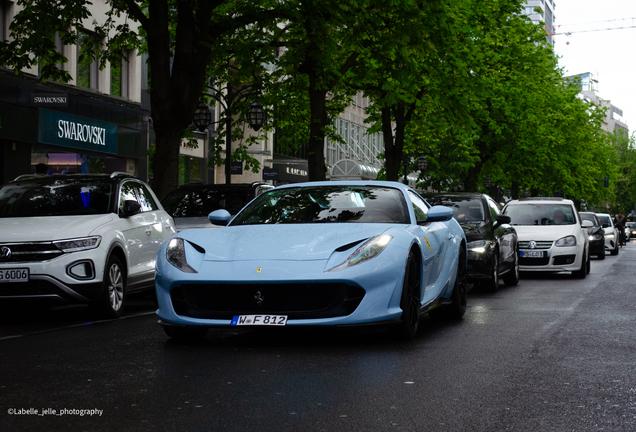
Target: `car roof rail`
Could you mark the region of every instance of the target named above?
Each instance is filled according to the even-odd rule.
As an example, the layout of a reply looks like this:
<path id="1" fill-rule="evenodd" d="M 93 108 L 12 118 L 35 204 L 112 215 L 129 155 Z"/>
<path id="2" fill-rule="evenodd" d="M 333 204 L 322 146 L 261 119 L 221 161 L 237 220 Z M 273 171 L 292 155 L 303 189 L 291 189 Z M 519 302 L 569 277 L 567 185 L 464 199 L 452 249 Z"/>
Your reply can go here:
<path id="1" fill-rule="evenodd" d="M 527 197 L 525 198 L 520 198 L 519 201 L 562 201 L 565 199 L 561 197 Z"/>
<path id="2" fill-rule="evenodd" d="M 115 171 L 110 174 L 110 178 L 121 177 L 127 176 L 128 177 L 135 178 L 135 176 L 125 172 L 117 171 Z"/>
<path id="3" fill-rule="evenodd" d="M 34 174 L 22 174 L 24 175 L 20 175 L 13 180 L 15 181 L 30 178 L 35 178 L 40 177 L 40 175 Z"/>

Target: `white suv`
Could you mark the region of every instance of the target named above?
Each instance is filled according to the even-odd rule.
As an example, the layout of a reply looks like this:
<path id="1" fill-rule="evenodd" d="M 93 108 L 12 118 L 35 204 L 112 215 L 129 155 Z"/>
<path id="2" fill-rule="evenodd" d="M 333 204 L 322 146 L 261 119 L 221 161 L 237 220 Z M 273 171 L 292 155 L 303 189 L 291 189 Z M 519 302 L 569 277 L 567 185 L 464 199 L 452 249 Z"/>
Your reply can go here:
<path id="1" fill-rule="evenodd" d="M 604 213 L 595 213 L 604 230 L 605 240 L 605 250 L 610 251 L 611 255 L 617 255 L 619 252 L 619 231 L 615 226 L 612 218 L 610 214 Z"/>
<path id="2" fill-rule="evenodd" d="M 154 288 L 155 265 L 159 248 L 163 242 L 176 232 L 173 220 L 165 211 L 147 184 L 127 174 L 78 174 L 47 176 L 23 176 L 0 187 L 0 301 L 22 300 L 89 304 L 108 317 L 121 316 L 127 293 Z"/>
<path id="3" fill-rule="evenodd" d="M 519 241 L 520 255 L 519 263 L 521 271 L 534 271 L 553 272 L 570 271 L 575 277 L 584 278 L 590 270 L 589 239 L 587 232 L 584 228 L 592 226 L 590 221 L 582 221 L 572 201 L 556 197 L 554 198 L 529 198 L 511 201 L 505 207 L 502 213 L 511 217 L 511 224 L 515 227 Z"/>

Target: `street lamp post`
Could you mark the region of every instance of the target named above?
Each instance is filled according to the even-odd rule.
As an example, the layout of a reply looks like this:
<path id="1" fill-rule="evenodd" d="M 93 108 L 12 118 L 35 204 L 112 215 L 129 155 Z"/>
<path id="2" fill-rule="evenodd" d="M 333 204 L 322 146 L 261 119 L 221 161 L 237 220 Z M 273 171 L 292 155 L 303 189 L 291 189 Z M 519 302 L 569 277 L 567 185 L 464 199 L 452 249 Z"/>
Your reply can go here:
<path id="1" fill-rule="evenodd" d="M 260 85 L 256 84 L 248 85 L 233 93 L 231 86 L 228 84 L 225 89 L 225 93 L 209 85 L 203 87 L 213 92 L 208 94 L 214 99 L 221 104 L 226 114 L 226 153 L 225 166 L 226 184 L 231 184 L 231 165 L 232 143 L 231 133 L 232 115 L 233 108 L 236 103 L 251 96 L 256 96 L 247 113 L 247 120 L 253 130 L 257 131 L 262 127 L 266 120 L 266 113 L 259 101 L 258 97 L 260 94 Z M 195 112 L 193 121 L 198 130 L 202 132 L 212 123 L 211 115 L 208 107 L 202 100 Z"/>

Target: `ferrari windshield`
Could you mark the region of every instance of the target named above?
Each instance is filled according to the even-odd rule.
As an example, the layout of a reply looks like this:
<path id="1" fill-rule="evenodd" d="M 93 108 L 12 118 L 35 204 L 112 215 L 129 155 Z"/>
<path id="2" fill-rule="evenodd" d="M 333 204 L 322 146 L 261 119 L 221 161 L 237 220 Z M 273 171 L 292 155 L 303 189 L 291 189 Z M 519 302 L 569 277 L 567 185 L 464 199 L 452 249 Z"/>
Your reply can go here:
<path id="1" fill-rule="evenodd" d="M 53 175 L 42 179 L 37 179 L 6 184 L 0 188 L 0 217 L 21 217 L 102 214 L 112 212 L 112 195 L 114 184 L 110 182 L 102 182 L 94 180 L 87 181 L 83 179 L 56 179 Z"/>
<path id="2" fill-rule="evenodd" d="M 559 203 L 543 203 L 539 204 L 527 203 L 511 204 L 504 209 L 504 214 L 510 216 L 512 225 L 569 225 L 576 224 L 577 220 L 574 213 L 574 209 L 571 205 Z"/>
<path id="3" fill-rule="evenodd" d="M 229 225 L 235 226 L 240 225 L 263 224 L 344 222 L 365 223 L 411 223 L 405 198 L 400 190 L 387 187 L 355 186 L 334 186 L 295 187 L 278 189 L 262 194 L 235 217 Z"/>

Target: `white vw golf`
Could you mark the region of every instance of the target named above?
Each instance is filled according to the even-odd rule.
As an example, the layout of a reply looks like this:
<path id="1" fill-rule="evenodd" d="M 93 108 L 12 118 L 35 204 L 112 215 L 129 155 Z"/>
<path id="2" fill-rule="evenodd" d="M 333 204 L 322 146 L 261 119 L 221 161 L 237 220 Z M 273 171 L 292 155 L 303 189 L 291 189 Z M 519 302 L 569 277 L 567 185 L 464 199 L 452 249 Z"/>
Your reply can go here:
<path id="1" fill-rule="evenodd" d="M 571 272 L 575 277 L 584 278 L 590 270 L 589 239 L 587 232 L 584 228 L 592 226 L 590 221 L 582 221 L 572 201 L 556 197 L 544 198 L 540 197 L 509 201 L 502 213 L 511 217 L 511 224 L 515 227 L 519 241 L 519 258 L 520 271 L 560 272 L 565 271 Z"/>
<path id="2" fill-rule="evenodd" d="M 157 253 L 162 243 L 176 232 L 172 218 L 167 214 L 147 184 L 127 174 L 76 174 L 49 176 L 23 176 L 0 187 L 0 301 L 34 301 L 60 303 L 86 303 L 98 310 L 103 316 L 116 317 L 121 315 L 128 293 L 153 288 Z"/>

